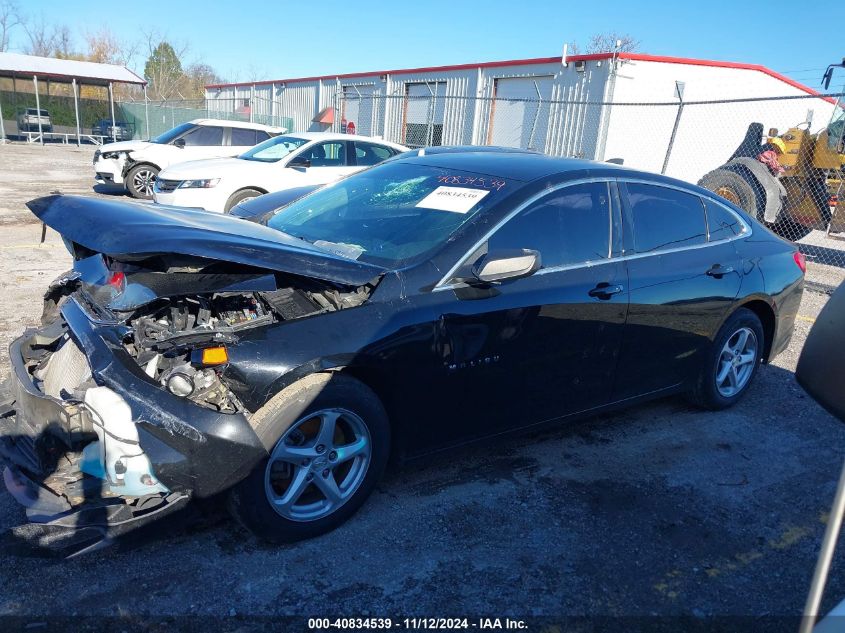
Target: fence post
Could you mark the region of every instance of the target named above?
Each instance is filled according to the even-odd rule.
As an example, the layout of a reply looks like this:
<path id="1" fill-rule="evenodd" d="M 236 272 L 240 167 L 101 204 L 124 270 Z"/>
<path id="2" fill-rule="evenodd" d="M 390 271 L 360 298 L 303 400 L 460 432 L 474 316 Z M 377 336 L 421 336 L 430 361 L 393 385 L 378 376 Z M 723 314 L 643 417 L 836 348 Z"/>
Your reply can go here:
<path id="1" fill-rule="evenodd" d="M 150 131 L 149 110 L 149 103 L 147 91 L 147 84 L 145 83 L 143 88 L 145 109 L 145 124 L 147 141 L 151 139 Z"/>
<path id="2" fill-rule="evenodd" d="M 675 89 L 676 95 L 679 100 L 679 104 L 669 142 L 666 152 L 662 168 L 660 173 L 665 175 L 681 118 L 684 106 L 683 95 L 685 83 L 680 81 L 676 81 Z"/>
<path id="3" fill-rule="evenodd" d="M 76 127 L 77 147 L 81 146 L 80 135 L 80 126 L 79 115 L 78 102 L 77 85 L 76 78 L 72 78 L 72 86 L 74 97 L 75 119 L 76 123 Z"/>
<path id="4" fill-rule="evenodd" d="M 40 100 L 39 96 L 37 75 L 33 75 L 33 78 L 35 90 L 37 116 L 39 136 L 41 145 L 44 145 L 44 141 L 43 134 L 41 118 Z M 29 127 L 27 124 L 27 130 L 29 133 Z"/>

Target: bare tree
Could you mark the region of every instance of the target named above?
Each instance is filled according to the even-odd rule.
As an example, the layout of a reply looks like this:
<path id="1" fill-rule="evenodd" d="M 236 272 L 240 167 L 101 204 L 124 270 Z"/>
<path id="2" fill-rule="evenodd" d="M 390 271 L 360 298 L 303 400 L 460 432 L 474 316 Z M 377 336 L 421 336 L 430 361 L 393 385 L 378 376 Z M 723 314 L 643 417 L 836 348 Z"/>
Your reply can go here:
<path id="1" fill-rule="evenodd" d="M 0 3 L 0 52 L 4 52 L 9 50 L 10 34 L 12 30 L 21 25 L 21 16 L 19 8 L 17 4 L 14 0 L 2 0 Z"/>
<path id="2" fill-rule="evenodd" d="M 42 13 L 39 17 L 24 20 L 22 24 L 29 40 L 28 45 L 24 48 L 27 54 L 45 57 L 60 56 L 64 53 L 70 55 L 71 37 L 69 29 L 63 25 L 49 25 Z"/>
<path id="3" fill-rule="evenodd" d="M 131 66 L 137 57 L 140 45 L 137 40 L 121 40 L 107 27 L 103 27 L 97 31 L 86 32 L 84 36 L 87 49 L 85 58 L 89 61 L 127 66 Z"/>
<path id="4" fill-rule="evenodd" d="M 627 34 L 612 31 L 606 33 L 596 34 L 592 35 L 587 45 L 586 50 L 586 54 L 608 52 L 633 52 L 639 50 L 640 45 L 640 41 Z"/>
<path id="5" fill-rule="evenodd" d="M 200 99 L 204 98 L 205 92 L 205 86 L 211 84 L 221 83 L 225 80 L 218 74 L 214 68 L 207 64 L 201 63 L 193 63 L 186 68 L 185 75 L 186 85 L 185 87 L 186 97 L 192 99 Z"/>

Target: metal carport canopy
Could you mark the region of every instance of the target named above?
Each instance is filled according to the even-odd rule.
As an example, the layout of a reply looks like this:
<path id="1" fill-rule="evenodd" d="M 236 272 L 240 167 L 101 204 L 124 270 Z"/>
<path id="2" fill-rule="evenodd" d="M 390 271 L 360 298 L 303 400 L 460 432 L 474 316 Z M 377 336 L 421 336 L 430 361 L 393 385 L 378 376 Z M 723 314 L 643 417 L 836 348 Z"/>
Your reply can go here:
<path id="1" fill-rule="evenodd" d="M 71 83 L 74 87 L 74 102 L 76 109 L 78 97 L 77 84 L 108 87 L 113 120 L 114 115 L 112 87 L 113 83 L 122 83 L 146 86 L 147 81 L 123 66 L 84 61 L 51 58 L 4 52 L 0 52 L 0 78 L 32 77 L 35 84 L 37 106 L 40 110 L 38 91 L 38 79 L 42 78 L 61 83 Z M 79 144 L 79 123 L 77 110 L 77 144 Z M 43 145 L 43 138 L 39 118 L 39 133 Z M 2 114 L 0 114 L 0 125 L 2 125 Z"/>

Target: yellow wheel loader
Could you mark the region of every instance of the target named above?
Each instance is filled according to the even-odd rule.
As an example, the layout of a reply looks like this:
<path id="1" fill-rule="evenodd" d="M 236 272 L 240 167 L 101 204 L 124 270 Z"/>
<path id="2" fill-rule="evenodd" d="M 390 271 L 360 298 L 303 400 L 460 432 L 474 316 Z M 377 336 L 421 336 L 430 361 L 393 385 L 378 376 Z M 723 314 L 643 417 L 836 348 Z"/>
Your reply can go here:
<path id="1" fill-rule="evenodd" d="M 767 143 L 761 144 L 763 124 L 752 122 L 741 145 L 724 165 L 706 174 L 698 184 L 741 207 L 784 237 L 796 241 L 815 229 L 826 230 L 829 234 L 845 232 L 845 188 L 843 184 L 845 113 L 838 105 L 833 119 L 825 129 L 816 134 L 809 133 L 809 124 L 801 124 L 781 134 L 775 129 L 769 129 Z M 774 174 L 767 165 L 756 158 L 761 152 L 776 147 L 782 149 L 777 159 L 784 170 L 779 176 Z"/>

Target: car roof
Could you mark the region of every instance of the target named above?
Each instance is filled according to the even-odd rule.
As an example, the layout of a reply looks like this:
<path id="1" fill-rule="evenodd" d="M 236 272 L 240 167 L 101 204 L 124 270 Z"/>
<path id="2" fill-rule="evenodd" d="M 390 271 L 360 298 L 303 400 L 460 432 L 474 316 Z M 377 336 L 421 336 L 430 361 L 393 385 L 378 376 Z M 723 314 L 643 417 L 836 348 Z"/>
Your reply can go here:
<path id="1" fill-rule="evenodd" d="M 462 171 L 524 182 L 569 172 L 589 172 L 593 175 L 607 175 L 611 177 L 621 171 L 628 174 L 640 173 L 618 165 L 581 159 L 553 157 L 535 152 L 523 151 L 503 151 L 477 150 L 469 148 L 465 151 L 460 151 L 441 153 L 416 154 L 392 159 L 391 163 L 404 162 Z"/>
<path id="2" fill-rule="evenodd" d="M 287 129 L 283 127 L 272 126 L 256 123 L 232 120 L 216 119 L 193 119 L 189 123 L 202 126 L 208 126 L 213 125 L 218 126 L 223 125 L 227 127 L 262 130 L 266 131 L 279 132 Z"/>
<path id="3" fill-rule="evenodd" d="M 380 144 L 387 146 L 404 149 L 406 150 L 407 148 L 396 143 L 379 138 L 360 135 L 331 132 L 290 132 L 285 135 L 304 139 L 309 141 L 326 140 L 357 140 Z"/>

